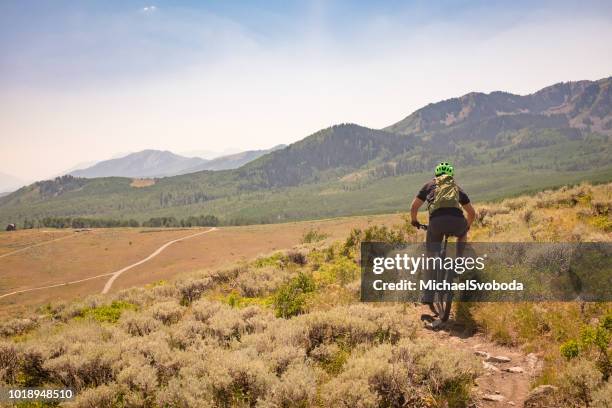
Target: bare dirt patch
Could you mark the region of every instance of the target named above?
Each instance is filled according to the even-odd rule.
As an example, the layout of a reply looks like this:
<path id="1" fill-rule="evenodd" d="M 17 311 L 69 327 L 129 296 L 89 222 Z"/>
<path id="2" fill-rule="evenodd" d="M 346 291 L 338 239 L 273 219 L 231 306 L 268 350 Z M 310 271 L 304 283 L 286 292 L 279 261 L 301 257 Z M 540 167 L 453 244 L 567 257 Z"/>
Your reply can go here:
<path id="1" fill-rule="evenodd" d="M 135 178 L 137 179 L 133 179 L 130 185 L 131 187 L 138 188 L 142 188 L 154 185 L 156 183 L 155 179 L 141 178 Z"/>

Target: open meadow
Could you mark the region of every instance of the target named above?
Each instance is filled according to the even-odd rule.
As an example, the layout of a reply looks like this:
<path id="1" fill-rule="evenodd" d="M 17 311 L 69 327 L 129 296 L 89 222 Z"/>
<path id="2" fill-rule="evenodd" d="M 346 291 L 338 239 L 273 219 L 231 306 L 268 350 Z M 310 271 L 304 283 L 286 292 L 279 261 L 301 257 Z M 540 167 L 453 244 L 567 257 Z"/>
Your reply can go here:
<path id="1" fill-rule="evenodd" d="M 105 229 L 76 230 L 40 229 L 0 232 L 0 317 L 15 316 L 33 306 L 39 306 L 56 300 L 71 300 L 100 292 L 112 273 L 147 257 L 167 242 L 189 236 L 211 228 L 158 229 L 148 228 L 109 228 Z M 300 244 L 309 232 L 319 234 L 327 240 L 342 239 L 353 228 L 363 228 L 373 224 L 393 225 L 401 223 L 400 215 L 350 217 L 308 222 L 234 227 L 220 227 L 210 233 L 197 236 L 172 244 L 152 259 L 125 272 L 113 283 L 112 290 L 116 290 L 170 279 L 180 273 L 225 267 L 282 249 L 287 249 Z M 22 290 L 29 291 L 7 296 L 3 295 Z M 54 285 L 58 286 L 37 290 L 29 290 Z"/>

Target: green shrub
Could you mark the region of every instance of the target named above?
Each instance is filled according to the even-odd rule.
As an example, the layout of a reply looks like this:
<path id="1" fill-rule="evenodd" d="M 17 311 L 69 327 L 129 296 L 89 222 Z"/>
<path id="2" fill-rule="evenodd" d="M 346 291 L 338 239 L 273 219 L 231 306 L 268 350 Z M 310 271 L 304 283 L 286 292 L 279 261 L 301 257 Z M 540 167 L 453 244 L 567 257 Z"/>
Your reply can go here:
<path id="1" fill-rule="evenodd" d="M 602 320 L 602 324 L 601 322 L 602 327 L 611 332 L 612 332 L 612 313 L 608 313 Z"/>
<path id="2" fill-rule="evenodd" d="M 560 348 L 561 355 L 569 360 L 577 357 L 581 355 L 596 362 L 598 368 L 603 375 L 604 379 L 608 379 L 612 372 L 612 364 L 609 352 L 610 344 L 612 337 L 612 332 L 607 328 L 609 321 L 607 317 L 597 326 L 586 326 L 582 328 L 579 340 L 571 339 L 565 342 Z"/>
<path id="3" fill-rule="evenodd" d="M 321 241 L 327 238 L 329 236 L 328 235 L 319 231 L 319 230 L 312 229 L 308 231 L 302 236 L 301 242 L 304 243 L 313 243 Z"/>
<path id="4" fill-rule="evenodd" d="M 137 309 L 136 305 L 123 301 L 114 301 L 109 305 L 105 305 L 94 307 L 90 307 L 84 308 L 81 312 L 80 317 L 85 318 L 90 318 L 99 322 L 116 323 L 124 310 L 135 310 Z"/>
<path id="5" fill-rule="evenodd" d="M 383 226 L 374 225 L 364 230 L 364 236 L 363 240 L 369 242 L 374 241 L 379 242 L 383 242 L 393 244 L 401 244 L 406 243 L 404 230 L 398 227 L 390 228 Z"/>
<path id="6" fill-rule="evenodd" d="M 605 232 L 612 232 L 612 219 L 607 215 L 598 215 L 593 217 L 590 221 L 591 224 L 595 227 L 604 231 Z"/>
<path id="7" fill-rule="evenodd" d="M 343 256 L 339 256 L 322 265 L 316 273 L 317 280 L 325 284 L 338 283 L 343 286 L 355 280 L 359 275 L 359 268 L 355 262 L 347 257 Z"/>
<path id="8" fill-rule="evenodd" d="M 276 314 L 277 317 L 287 318 L 298 315 L 304 312 L 305 298 L 303 293 L 297 291 L 288 285 L 280 289 L 276 295 L 274 302 Z"/>
<path id="9" fill-rule="evenodd" d="M 256 268 L 269 267 L 283 267 L 287 264 L 287 259 L 285 255 L 281 252 L 277 252 L 272 255 L 267 257 L 260 257 L 255 260 L 253 264 Z"/>
<path id="10" fill-rule="evenodd" d="M 292 279 L 291 283 L 290 283 L 292 287 L 299 290 L 303 293 L 307 293 L 312 292 L 316 289 L 316 286 L 312 276 L 306 274 L 301 271 L 296 277 Z"/>
<path id="11" fill-rule="evenodd" d="M 595 327 L 588 326 L 583 329 L 581 336 L 581 343 L 585 348 L 587 347 L 594 346 L 602 352 L 605 352 L 609 346 L 611 337 L 611 333 L 605 327 L 601 326 Z"/>
<path id="12" fill-rule="evenodd" d="M 236 293 L 232 292 L 226 297 L 222 299 L 226 303 L 230 306 L 234 308 L 238 308 L 242 309 L 251 306 L 255 306 L 268 307 L 274 305 L 274 299 L 272 296 L 258 297 L 246 297 Z"/>
<path id="13" fill-rule="evenodd" d="M 319 362 L 321 367 L 330 375 L 336 375 L 340 374 L 346 362 L 350 356 L 351 351 L 350 348 L 345 345 L 329 344 L 322 344 L 315 348 L 311 353 L 311 357 L 315 358 Z"/>
<path id="14" fill-rule="evenodd" d="M 393 244 L 403 244 L 407 242 L 407 235 L 412 227 L 408 226 L 395 226 L 392 228 L 385 226 L 372 225 L 363 231 L 360 229 L 353 229 L 344 243 L 342 247 L 341 253 L 346 256 L 353 256 L 353 254 L 357 253 L 362 242 L 381 242 Z"/>
<path id="15" fill-rule="evenodd" d="M 142 225 L 144 227 L 180 227 L 180 222 L 176 218 L 171 216 L 172 217 L 153 217 L 148 220 L 143 222 Z"/>
<path id="16" fill-rule="evenodd" d="M 85 218 L 83 217 L 72 218 L 68 217 L 46 217 L 41 220 L 24 220 L 23 225 L 24 229 L 29 229 L 34 228 L 35 223 L 38 227 L 61 228 L 72 228 L 76 229 L 87 228 L 106 228 L 129 227 L 140 227 L 139 221 L 132 219 L 127 220 L 115 219 Z"/>
<path id="17" fill-rule="evenodd" d="M 356 228 L 351 230 L 349 235 L 346 239 L 342 247 L 342 254 L 346 256 L 350 256 L 357 250 L 363 239 L 363 230 Z"/>
<path id="18" fill-rule="evenodd" d="M 214 227 L 219 225 L 219 220 L 216 216 L 212 215 L 202 215 L 200 216 L 190 216 L 185 219 L 180 219 L 180 225 L 183 227 L 208 226 Z"/>
<path id="19" fill-rule="evenodd" d="M 274 305 L 277 317 L 287 318 L 298 315 L 304 312 L 304 308 L 306 300 L 306 294 L 313 292 L 316 286 L 312 276 L 311 276 L 301 272 L 299 274 L 286 284 L 280 287 L 274 299 Z"/>
<path id="20" fill-rule="evenodd" d="M 575 340 L 568 340 L 567 342 L 563 343 L 560 347 L 560 352 L 562 356 L 569 360 L 578 356 L 580 352 L 580 347 L 577 341 Z"/>

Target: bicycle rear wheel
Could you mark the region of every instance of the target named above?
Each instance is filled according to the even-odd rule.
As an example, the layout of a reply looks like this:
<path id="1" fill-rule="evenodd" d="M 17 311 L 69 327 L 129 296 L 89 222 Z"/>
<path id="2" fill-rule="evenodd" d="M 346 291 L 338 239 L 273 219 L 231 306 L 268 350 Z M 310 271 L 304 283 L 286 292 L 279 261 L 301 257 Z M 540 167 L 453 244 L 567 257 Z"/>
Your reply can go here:
<path id="1" fill-rule="evenodd" d="M 452 306 L 452 300 L 453 296 L 452 291 L 448 290 L 442 291 L 436 291 L 434 294 L 434 299 L 433 306 L 438 316 L 441 321 L 445 322 L 449 319 Z M 437 272 L 437 282 L 447 282 L 452 283 L 452 279 L 450 279 L 450 272 L 442 270 Z"/>

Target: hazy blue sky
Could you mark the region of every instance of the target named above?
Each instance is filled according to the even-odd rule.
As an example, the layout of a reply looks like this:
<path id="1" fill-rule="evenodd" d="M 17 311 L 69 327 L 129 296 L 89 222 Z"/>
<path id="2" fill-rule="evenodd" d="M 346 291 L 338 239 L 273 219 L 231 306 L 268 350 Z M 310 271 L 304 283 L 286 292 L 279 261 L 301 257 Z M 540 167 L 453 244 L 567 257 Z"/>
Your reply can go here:
<path id="1" fill-rule="evenodd" d="M 276 144 L 296 141 L 319 129 L 336 123 L 353 122 L 372 127 L 385 127 L 426 104 L 473 91 L 503 90 L 526 94 L 555 82 L 606 77 L 612 74 L 612 7 L 609 2 L 555 2 L 369 1 L 261 1 L 237 2 L 224 0 L 194 1 L 4 1 L 0 2 L 0 144 L 3 154 L 0 171 L 27 179 L 44 178 L 82 162 L 104 159 L 119 153 L 152 148 L 180 151 L 266 148 Z"/>

